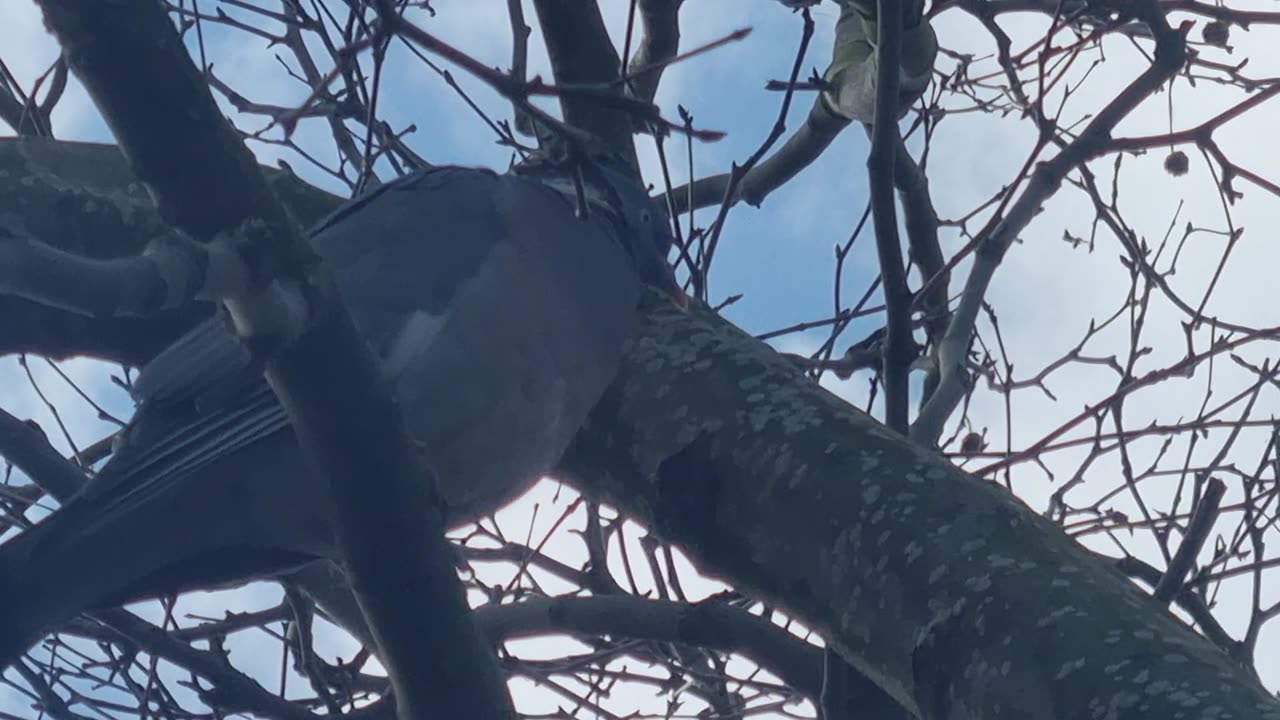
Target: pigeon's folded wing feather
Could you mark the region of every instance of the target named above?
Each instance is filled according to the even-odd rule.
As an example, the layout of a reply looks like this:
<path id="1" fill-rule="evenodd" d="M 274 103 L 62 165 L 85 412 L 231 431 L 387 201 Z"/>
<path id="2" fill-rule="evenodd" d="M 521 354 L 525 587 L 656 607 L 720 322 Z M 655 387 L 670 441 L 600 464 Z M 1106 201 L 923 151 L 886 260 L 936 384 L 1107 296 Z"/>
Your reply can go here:
<path id="1" fill-rule="evenodd" d="M 310 231 L 315 248 L 335 270 L 336 283 L 363 334 L 384 357 L 415 317 L 443 315 L 458 286 L 473 274 L 503 233 L 489 199 L 496 174 L 446 166 L 420 171 L 378 187 L 322 220 Z M 132 389 L 139 409 L 116 455 L 99 476 L 85 487 L 84 500 L 121 509 L 146 499 L 151 482 L 171 483 L 288 426 L 287 417 L 246 349 L 219 316 L 196 327 L 144 366 Z M 448 232 L 448 227 L 423 226 L 423 219 L 447 219 L 470 230 L 464 238 Z"/>

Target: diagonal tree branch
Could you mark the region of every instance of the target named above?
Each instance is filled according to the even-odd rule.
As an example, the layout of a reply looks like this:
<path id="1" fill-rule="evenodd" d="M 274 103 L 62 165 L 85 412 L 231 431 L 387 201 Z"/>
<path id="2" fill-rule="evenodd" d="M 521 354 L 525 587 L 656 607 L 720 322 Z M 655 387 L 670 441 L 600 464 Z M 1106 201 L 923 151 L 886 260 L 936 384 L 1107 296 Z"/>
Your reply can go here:
<path id="1" fill-rule="evenodd" d="M 402 718 L 425 718 L 433 706 L 452 716 L 507 718 L 513 713 L 497 664 L 474 625 L 445 540 L 439 506 L 376 361 L 358 335 L 329 278 L 273 194 L 253 158 L 216 105 L 161 4 L 147 0 L 41 0 L 46 24 L 62 44 L 68 64 L 85 86 L 120 143 L 134 172 L 152 194 L 162 219 L 199 240 L 248 227 L 255 237 L 240 248 L 247 283 L 221 298 L 241 334 L 276 351 L 267 356 L 266 375 L 289 415 L 308 460 L 331 494 L 338 547 L 392 678 Z M 400 549 L 396 562 L 385 562 L 388 547 Z"/>
<path id="2" fill-rule="evenodd" d="M 1280 705 L 1229 658 L 1140 593 L 1110 567 L 1081 550 L 1057 528 L 998 487 L 974 478 L 822 390 L 777 354 L 706 311 L 679 315 L 655 308 L 628 357 L 623 372 L 565 459 L 565 474 L 591 491 L 604 493 L 665 537 L 685 548 L 701 568 L 786 609 L 832 639 L 844 657 L 921 718 L 1085 717 L 1101 711 L 1118 720 L 1135 720 L 1177 714 L 1183 692 L 1202 693 L 1226 713 L 1280 719 Z M 680 405 L 680 421 L 672 422 L 672 399 Z"/>
<path id="3" fill-rule="evenodd" d="M 638 13 L 643 33 L 641 41 L 628 62 L 628 74 L 631 79 L 630 87 L 634 94 L 643 101 L 653 102 L 668 60 L 678 54 L 680 41 L 679 10 L 685 0 L 638 0 Z"/>

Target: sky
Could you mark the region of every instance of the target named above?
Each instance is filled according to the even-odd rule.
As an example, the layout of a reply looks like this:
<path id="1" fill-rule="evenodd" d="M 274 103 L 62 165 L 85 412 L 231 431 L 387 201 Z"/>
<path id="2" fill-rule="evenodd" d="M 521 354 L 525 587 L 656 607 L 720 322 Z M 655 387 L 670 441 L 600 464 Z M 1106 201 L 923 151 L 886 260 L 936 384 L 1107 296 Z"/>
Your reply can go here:
<path id="1" fill-rule="evenodd" d="M 749 332 L 762 332 L 830 315 L 835 245 L 845 242 L 866 205 L 866 136 L 856 128 L 844 133 L 819 161 L 756 208 L 740 206 L 731 213 L 711 281 L 713 302 L 742 293 L 723 315 Z M 1273 300 L 1277 198 L 1238 180 L 1245 196 L 1228 208 L 1219 200 L 1213 175 L 1202 154 L 1189 147 L 1190 171 L 1177 179 L 1163 171 L 1164 150 L 1122 158 L 1115 202 L 1137 236 L 1155 248 L 1171 233 L 1172 241 L 1155 262 L 1164 270 L 1178 245 L 1177 271 L 1167 279 L 1173 289 L 1196 304 L 1214 279 L 1228 226 L 1244 228 L 1204 310 L 1210 316 L 1259 328 L 1280 325 Z M 1018 379 L 1034 377 L 1081 342 L 1093 321 L 1117 312 L 1131 283 L 1115 238 L 1100 230 L 1093 245 L 1073 246 L 1064 236 L 1091 238 L 1094 213 L 1084 194 L 1068 183 L 1043 209 L 1010 250 L 986 298 L 999 320 L 1000 338 Z M 781 95 L 763 90 L 764 80 L 786 78 L 800 37 L 800 19 L 772 0 L 689 0 L 681 12 L 682 48 L 695 47 L 743 26 L 754 30 L 747 38 L 668 69 L 656 100 L 668 119 L 687 107 L 700 127 L 726 131 L 727 139 L 694 147 L 696 176 L 721 172 L 747 157 L 766 136 L 777 115 Z M 1020 116 L 957 112 L 939 122 L 927 163 L 936 210 L 943 220 L 965 216 L 1016 177 L 1036 139 L 1029 123 Z M 505 167 L 510 155 L 440 77 L 392 55 L 380 109 L 393 127 L 417 126 L 407 143 L 431 162 Z M 1117 375 L 1103 363 L 1072 363 L 1048 374 L 1043 391 L 1030 387 L 1009 398 L 981 388 L 970 401 L 969 418 L 995 450 L 1024 447 L 1114 390 Z M 1141 70 L 1149 44 L 1116 37 L 1078 61 L 1049 102 L 1067 125 L 1088 120 Z M 1215 365 L 1133 395 L 1126 406 L 1126 426 L 1187 421 L 1245 388 L 1253 377 L 1224 356 Z M 288 76 L 260 38 L 210 29 L 204 47 L 218 77 L 252 100 L 281 104 L 300 103 L 307 91 Z M 506 3 L 498 0 L 434 0 L 435 14 L 415 17 L 427 29 L 491 66 L 506 67 L 511 59 Z M 1078 352 L 1085 358 L 1127 357 L 1136 351 L 1135 374 L 1158 370 L 1185 355 L 1184 315 L 1158 297 L 1153 299 L 1140 342 L 1131 343 L 1127 318 L 1102 331 Z M 1192 127 L 1244 98 L 1243 93 L 1202 78 L 1193 83 L 1184 76 L 1170 90 L 1147 99 L 1117 133 L 1136 136 Z M 3 60 L 27 89 L 58 52 L 30 0 L 14 0 L 0 36 Z M 1280 111 L 1275 101 L 1234 121 L 1215 136 L 1225 154 L 1263 176 L 1280 181 L 1280 158 L 1269 138 Z M 78 447 L 112 431 L 43 360 L 32 358 L 29 367 Z M 1228 434 L 1222 430 L 1194 440 L 1185 433 L 1164 449 L 1161 438 L 1137 440 L 1131 446 L 1134 467 L 1204 465 L 1216 457 Z M 1014 489 L 1033 509 L 1043 510 L 1051 493 L 1078 470 L 1087 446 L 1049 454 L 1043 467 L 1020 465 L 1013 477 Z M 1229 64 L 1247 56 L 1249 77 L 1277 76 L 1276 29 L 1258 25 L 1249 33 L 1233 29 L 1233 51 L 1201 47 L 1206 56 Z M 0 405 L 17 416 L 35 418 L 55 436 L 56 423 L 13 358 L 0 359 Z M 549 482 L 503 513 L 499 523 L 535 535 L 546 529 L 571 496 Z M 81 88 L 73 83 L 53 119 L 59 138 L 109 142 L 111 137 Z M 973 19 L 948 11 L 935 24 L 945 49 L 982 58 L 995 51 L 990 36 Z M 116 368 L 72 360 L 59 366 L 117 417 L 129 415 L 129 399 L 106 379 Z M 257 584 L 237 593 L 197 594 L 182 601 L 186 612 L 214 614 L 225 606 L 249 607 L 276 602 L 275 589 Z M 1114 453 L 1084 469 L 1084 481 L 1069 497 L 1080 506 L 1117 487 L 1120 467 Z M 871 236 L 865 236 L 846 262 L 842 293 L 857 298 L 876 275 Z M 813 11 L 817 27 L 803 74 L 826 65 L 837 10 L 829 1 Z M 1267 429 L 1246 431 L 1220 463 L 1252 472 L 1268 440 Z M 1119 544 L 1144 558 L 1159 559 L 1149 534 L 1119 534 L 1088 537 L 1090 547 L 1117 555 Z M 1228 582 L 1219 597 L 1218 615 L 1231 631 L 1242 630 L 1249 593 Z M 284 158 L 303 178 L 339 192 L 337 184 L 276 145 L 250 144 L 264 163 Z M 491 117 L 509 118 L 509 105 L 481 83 L 455 71 L 459 83 Z M 1000 20 L 1018 50 L 1043 33 L 1046 19 L 1027 14 Z M 826 388 L 865 407 L 870 377 L 860 372 L 845 382 L 827 376 Z M 298 142 L 332 160 L 325 123 L 302 122 Z M 773 341 L 779 351 L 810 353 L 826 336 L 822 330 Z M 530 74 L 550 75 L 531 6 L 525 10 L 531 25 Z M 256 652 L 253 637 L 238 639 L 249 667 L 270 677 L 279 659 Z M 607 25 L 620 47 L 628 2 L 601 0 Z M 1280 412 L 1280 395 L 1269 385 L 1248 413 L 1264 421 Z M 548 695 L 516 683 L 522 711 L 547 711 Z M 661 182 L 651 140 L 637 141 L 645 178 Z M 1106 195 L 1111 192 L 1117 165 L 1110 157 L 1090 165 Z M 1257 661 L 1270 688 L 1280 687 L 1280 658 L 1263 654 Z M 1258 365 L 1276 354 L 1271 344 L 1257 343 L 1244 348 L 1239 359 Z M 521 642 L 520 652 L 563 653 L 565 640 Z M 786 123 L 794 129 L 808 112 L 810 96 L 798 96 Z M 873 317 L 852 327 L 836 351 L 877 327 Z M 558 538 L 551 548 L 570 560 L 581 555 L 573 539 Z M 944 229 L 943 250 L 949 255 L 965 243 L 956 228 Z M 351 642 L 327 635 L 325 651 L 350 657 Z M 264 121 L 225 109 L 243 131 L 261 128 Z M 1149 499 L 1169 495 L 1177 477 L 1143 489 Z M 1124 496 L 1107 501 L 1108 508 L 1135 513 L 1131 500 Z M 1090 437 L 1093 425 L 1084 422 L 1067 437 Z M 969 265 L 961 264 L 951 290 L 959 292 Z M 1266 630 L 1259 648 L 1276 647 L 1275 630 Z M 672 165 L 673 182 L 688 179 L 687 167 Z M 986 318 L 979 327 L 988 343 L 995 337 Z M 627 534 L 636 554 L 643 529 Z M 970 75 L 996 67 L 979 59 Z M 1232 482 L 1227 501 L 1240 500 L 1238 484 Z M 718 586 L 708 582 L 695 586 L 708 594 Z M 614 709 L 633 709 L 627 696 Z M 1181 240 L 1187 223 L 1198 229 Z M 949 54 L 939 68 L 955 66 Z"/>

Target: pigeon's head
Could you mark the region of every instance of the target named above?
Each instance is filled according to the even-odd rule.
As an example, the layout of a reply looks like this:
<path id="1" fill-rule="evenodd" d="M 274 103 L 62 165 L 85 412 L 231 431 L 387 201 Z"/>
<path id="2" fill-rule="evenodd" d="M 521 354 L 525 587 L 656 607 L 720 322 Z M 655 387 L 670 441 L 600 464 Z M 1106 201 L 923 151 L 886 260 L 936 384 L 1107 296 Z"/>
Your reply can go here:
<path id="1" fill-rule="evenodd" d="M 687 305 L 688 299 L 680 288 L 668 258 L 674 243 L 669 216 L 638 181 L 630 175 L 603 163 L 595 163 L 586 173 L 587 179 L 602 187 L 604 199 L 618 219 L 625 248 L 643 282 L 669 294 L 682 306 Z"/>
<path id="2" fill-rule="evenodd" d="M 593 155 L 589 161 L 569 161 L 553 149 L 531 156 L 513 169 L 518 173 L 534 176 L 572 201 L 577 201 L 580 191 L 584 192 L 589 213 L 600 212 L 607 216 L 618 229 L 618 236 L 633 267 L 643 282 L 669 295 L 680 307 L 687 307 L 689 300 L 677 282 L 673 268 L 668 259 L 674 243 L 669 217 L 663 208 L 649 196 L 646 190 L 630 169 L 615 157 L 605 154 Z"/>

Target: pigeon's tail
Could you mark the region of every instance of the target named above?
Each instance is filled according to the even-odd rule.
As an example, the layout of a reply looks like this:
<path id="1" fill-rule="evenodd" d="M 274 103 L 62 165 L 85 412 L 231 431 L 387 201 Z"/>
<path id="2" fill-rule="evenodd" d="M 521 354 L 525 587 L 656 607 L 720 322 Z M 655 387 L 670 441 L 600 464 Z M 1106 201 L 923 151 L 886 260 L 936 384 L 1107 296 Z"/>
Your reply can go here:
<path id="1" fill-rule="evenodd" d="M 0 553 L 0 669 L 10 667 L 39 637 L 39 631 L 34 629 L 34 623 L 26 617 L 22 600 L 22 594 L 17 582 L 19 571 L 16 562 L 18 558 L 15 552 Z M 7 548 L 21 538 L 17 538 L 6 544 Z"/>
<path id="2" fill-rule="evenodd" d="M 195 589 L 213 589 L 295 568 L 328 553 L 331 541 L 322 503 L 288 500 L 310 489 L 290 438 L 256 443 L 240 458 L 245 464 L 232 468 L 217 461 L 194 473 L 148 484 L 148 493 L 93 492 L 89 487 L 53 514 L 0 545 L 0 668 L 5 667 L 45 635 L 79 614 Z"/>
<path id="3" fill-rule="evenodd" d="M 109 576 L 110 563 L 88 552 L 85 563 L 76 562 L 77 572 L 52 575 L 53 569 L 60 566 L 47 564 L 49 560 L 59 561 L 60 548 L 48 542 L 51 536 L 56 538 L 60 531 L 74 526 L 75 513 L 72 509 L 69 513 L 58 512 L 15 536 L 0 546 L 0 668 L 6 667 L 29 650 L 55 623 L 75 615 L 80 606 L 85 603 L 90 588 L 102 585 L 101 579 Z"/>

